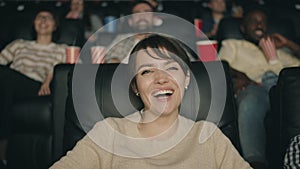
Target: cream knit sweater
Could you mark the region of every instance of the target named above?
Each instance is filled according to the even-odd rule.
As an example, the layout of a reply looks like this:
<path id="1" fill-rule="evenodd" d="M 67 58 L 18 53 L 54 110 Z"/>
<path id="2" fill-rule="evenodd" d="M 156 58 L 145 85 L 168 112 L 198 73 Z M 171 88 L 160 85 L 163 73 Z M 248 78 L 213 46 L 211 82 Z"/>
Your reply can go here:
<path id="1" fill-rule="evenodd" d="M 200 169 L 246 169 L 251 168 L 248 163 L 244 161 L 231 143 L 213 123 L 201 121 L 195 123 L 179 115 L 179 121 L 177 130 L 170 138 L 166 139 L 153 138 L 147 139 L 141 138 L 137 128 L 137 123 L 134 122 L 138 116 L 138 112 L 127 118 L 109 118 L 96 124 L 94 128 L 80 141 L 77 144 L 73 150 L 68 152 L 66 156 L 62 158 L 51 167 L 51 169 L 108 169 L 112 168 L 133 169 Z"/>

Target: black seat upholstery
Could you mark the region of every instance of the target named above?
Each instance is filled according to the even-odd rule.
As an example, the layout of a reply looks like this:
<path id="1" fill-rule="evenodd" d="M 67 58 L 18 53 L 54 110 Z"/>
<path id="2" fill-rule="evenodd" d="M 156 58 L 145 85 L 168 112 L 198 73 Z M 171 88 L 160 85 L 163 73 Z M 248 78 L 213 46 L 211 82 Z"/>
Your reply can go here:
<path id="1" fill-rule="evenodd" d="M 219 43 L 225 39 L 243 39 L 242 32 L 241 34 L 239 26 L 240 28 L 241 19 L 233 18 L 225 18 L 220 21 L 218 30 L 217 35 L 217 39 Z"/>
<path id="2" fill-rule="evenodd" d="M 60 26 L 58 32 L 58 38 L 57 43 L 64 43 L 68 45 L 79 46 L 81 47 L 85 41 L 84 38 L 84 27 L 83 20 L 79 19 L 61 19 L 60 24 L 59 22 Z"/>
<path id="3" fill-rule="evenodd" d="M 1 38 L 0 45 L 0 51 L 10 42 L 11 42 L 13 38 L 11 37 L 12 31 L 12 25 L 11 27 L 12 18 L 10 17 L 5 16 L 4 14 L 0 13 L 0 19 L 2 23 L 1 27 L 0 28 L 0 40 Z"/>
<path id="4" fill-rule="evenodd" d="M 51 85 L 52 89 L 52 94 L 50 98 L 44 97 L 32 100 L 28 100 L 16 104 L 13 113 L 13 129 L 12 136 L 9 141 L 8 154 L 8 163 L 10 169 L 20 168 L 27 169 L 40 169 L 47 168 L 65 154 L 67 150 L 70 150 L 78 140 L 82 138 L 85 134 L 84 129 L 90 129 L 94 123 L 106 117 L 121 117 L 121 116 L 111 93 L 113 76 L 118 64 L 109 64 L 95 65 L 87 64 L 75 65 L 62 64 L 55 67 L 53 80 Z M 196 83 L 199 85 L 200 99 L 200 108 L 197 120 L 207 119 L 217 124 L 221 129 L 229 138 L 236 147 L 240 150 L 237 126 L 237 117 L 231 82 L 228 73 L 228 63 L 207 62 L 204 66 L 202 62 L 192 62 L 192 70 L 196 79 Z M 213 107 L 210 101 L 212 92 L 209 88 L 213 85 L 223 85 L 220 80 L 213 84 L 207 73 L 207 69 L 215 70 L 224 68 L 226 80 L 225 86 L 226 90 L 226 101 L 224 111 L 218 112 L 211 112 L 208 118 L 208 111 L 210 107 Z M 76 97 L 80 97 L 84 98 L 79 105 L 84 108 L 84 118 L 89 118 L 89 123 L 85 123 L 80 116 L 80 109 L 76 103 Z M 79 69 L 87 74 L 80 80 L 73 80 L 78 74 L 73 74 Z M 140 107 L 141 103 L 133 93 L 130 94 L 136 99 L 131 100 L 135 106 Z M 128 107 L 128 111 L 122 108 L 120 112 L 133 113 L 132 107 Z M 97 108 L 90 107 L 89 104 L 95 100 Z M 92 114 L 90 112 L 99 112 L 99 106 L 103 117 L 96 113 Z M 128 86 L 120 84 L 125 90 L 129 91 Z M 121 64 L 120 67 L 126 68 L 129 66 Z M 87 80 L 94 76 L 95 80 Z M 123 99 L 122 95 L 119 95 L 121 100 Z M 90 87 L 95 85 L 95 89 Z M 192 100 L 195 98 L 187 97 Z M 73 82 L 79 82 L 77 85 Z M 223 68 L 218 66 L 223 65 Z M 95 95 L 90 95 L 90 92 Z M 85 99 L 86 95 L 89 98 Z M 78 117 L 81 119 L 79 122 Z"/>
<path id="5" fill-rule="evenodd" d="M 13 133 L 9 139 L 8 148 L 7 161 L 8 159 L 8 168 L 11 169 L 27 168 L 28 169 L 48 168 L 52 161 L 52 152 L 53 139 L 52 122 L 53 122 L 51 110 L 51 104 L 48 97 L 37 98 L 23 101 L 18 103 L 13 107 L 12 120 L 12 133 Z"/>
<path id="6" fill-rule="evenodd" d="M 225 107 L 223 112 L 213 112 L 214 115 L 208 117 L 208 112 L 211 105 L 211 89 L 212 85 L 208 76 L 206 69 L 207 67 L 212 68 L 217 68 L 218 64 L 217 62 L 208 62 L 205 66 L 199 62 L 192 62 L 192 70 L 195 76 L 199 88 L 200 98 L 200 108 L 198 112 L 197 120 L 204 120 L 206 119 L 215 123 L 219 126 L 224 133 L 228 136 L 235 146 L 239 149 L 239 142 L 237 126 L 237 116 L 231 81 L 228 74 L 228 63 L 223 63 L 226 74 L 227 82 L 227 93 Z M 83 92 L 92 88 L 93 83 L 89 85 L 87 78 L 84 76 L 80 76 L 84 79 L 78 79 L 78 74 L 74 79 L 72 71 L 70 71 L 69 80 L 73 79 L 74 83 L 69 83 L 69 92 L 66 107 L 66 115 L 64 137 L 64 145 L 65 151 L 70 150 L 75 145 L 77 141 L 85 135 L 84 129 L 89 130 L 93 125 L 96 122 L 104 118 L 96 114 L 89 114 L 95 111 L 89 111 L 92 106 L 93 99 L 86 101 L 82 95 L 84 102 L 80 102 L 81 107 L 90 107 L 82 112 L 79 107 L 73 104 L 74 98 L 74 94 L 78 97 L 75 91 L 83 90 Z M 103 117 L 121 117 L 125 114 L 120 115 L 120 112 L 132 113 L 136 110 L 127 104 L 123 104 L 121 108 L 117 107 L 121 104 L 113 98 L 111 91 L 115 91 L 111 85 L 113 74 L 118 65 L 112 64 L 107 64 L 109 65 L 100 66 L 96 75 L 95 89 L 97 102 Z M 140 108 L 142 107 L 141 102 L 133 93 L 129 93 L 133 106 Z M 97 69 L 87 65 L 76 65 L 80 67 L 77 70 L 91 71 Z M 125 81 L 123 89 L 117 89 L 121 101 L 127 98 L 122 96 L 122 90 L 129 90 L 129 89 Z M 82 115 L 79 114 L 84 112 L 84 118 L 88 117 L 89 119 L 88 123 L 80 117 L 80 122 L 77 117 Z M 183 108 L 184 111 L 189 111 L 189 108 Z M 89 93 L 85 98 L 89 99 Z M 221 120 L 217 116 L 221 114 Z M 189 114 L 184 115 L 191 118 Z M 126 65 L 122 65 L 120 66 L 126 67 Z M 81 84 L 85 82 L 85 85 Z M 193 97 L 188 99 L 194 99 Z M 75 112 L 76 108 L 77 115 Z"/>
<path id="7" fill-rule="evenodd" d="M 300 107 L 299 103 L 300 99 L 300 89 L 299 91 L 300 83 L 300 67 L 293 67 L 289 68 L 284 68 L 280 73 L 277 85 L 272 87 L 270 92 L 271 110 L 273 122 L 272 122 L 270 131 L 272 131 L 270 138 L 270 143 L 272 143 L 272 162 L 277 166 L 282 166 L 283 159 L 285 151 L 289 143 L 291 138 L 295 136 L 300 134 Z"/>

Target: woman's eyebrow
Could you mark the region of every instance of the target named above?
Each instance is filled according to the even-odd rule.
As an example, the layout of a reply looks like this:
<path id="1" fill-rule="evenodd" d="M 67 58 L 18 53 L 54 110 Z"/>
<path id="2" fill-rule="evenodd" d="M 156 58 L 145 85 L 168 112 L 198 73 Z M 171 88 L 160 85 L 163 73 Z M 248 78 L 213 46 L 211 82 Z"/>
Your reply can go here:
<path id="1" fill-rule="evenodd" d="M 136 69 L 139 70 L 145 67 L 153 67 L 155 65 L 151 64 L 143 64 L 141 65 Z"/>
<path id="2" fill-rule="evenodd" d="M 138 67 L 137 70 L 138 71 L 143 68 L 146 67 L 154 67 L 154 64 L 148 63 L 147 64 L 143 64 Z M 177 62 L 173 60 L 169 60 L 163 63 L 164 67 L 165 66 L 172 63 L 176 63 Z"/>

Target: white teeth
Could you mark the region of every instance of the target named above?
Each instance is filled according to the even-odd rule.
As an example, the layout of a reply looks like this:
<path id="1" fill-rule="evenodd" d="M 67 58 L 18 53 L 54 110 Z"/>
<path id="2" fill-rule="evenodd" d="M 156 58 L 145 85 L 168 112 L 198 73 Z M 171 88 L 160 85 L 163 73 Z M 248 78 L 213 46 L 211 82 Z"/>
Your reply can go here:
<path id="1" fill-rule="evenodd" d="M 155 98 L 156 97 L 160 95 L 168 95 L 173 94 L 173 91 L 171 90 L 159 90 L 161 91 L 156 91 L 158 92 L 154 93 Z"/>
<path id="2" fill-rule="evenodd" d="M 263 35 L 263 31 L 259 30 L 256 30 L 255 33 L 256 35 L 261 36 Z"/>

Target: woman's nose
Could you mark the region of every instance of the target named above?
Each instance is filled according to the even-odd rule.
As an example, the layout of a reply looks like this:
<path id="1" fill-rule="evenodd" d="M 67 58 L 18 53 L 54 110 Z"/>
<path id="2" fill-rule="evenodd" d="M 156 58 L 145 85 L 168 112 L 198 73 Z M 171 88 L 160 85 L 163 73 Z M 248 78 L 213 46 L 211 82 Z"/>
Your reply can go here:
<path id="1" fill-rule="evenodd" d="M 166 72 L 162 70 L 157 70 L 155 74 L 155 83 L 160 84 L 162 84 L 167 83 L 170 75 Z"/>

